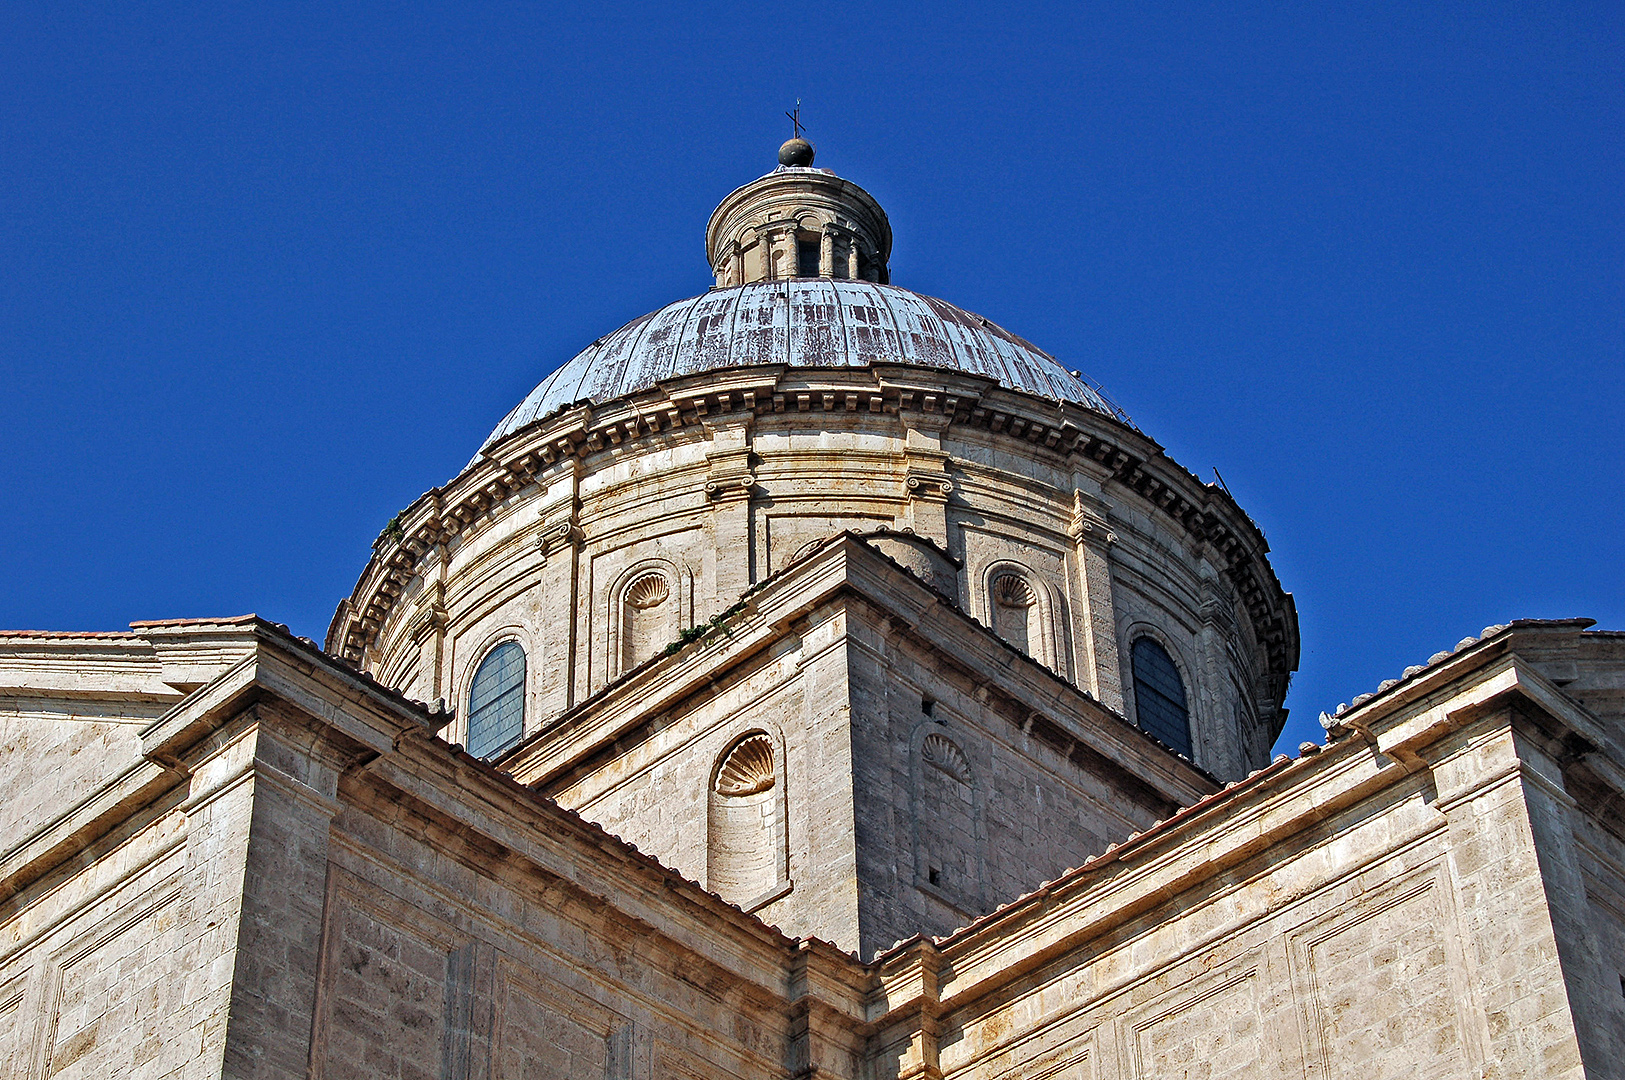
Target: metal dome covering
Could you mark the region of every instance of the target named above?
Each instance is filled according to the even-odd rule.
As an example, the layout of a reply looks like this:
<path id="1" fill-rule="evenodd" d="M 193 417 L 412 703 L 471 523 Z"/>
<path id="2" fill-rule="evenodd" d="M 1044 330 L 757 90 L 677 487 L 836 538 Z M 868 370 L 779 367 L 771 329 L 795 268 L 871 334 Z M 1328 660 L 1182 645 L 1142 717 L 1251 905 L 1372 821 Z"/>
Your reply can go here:
<path id="1" fill-rule="evenodd" d="M 847 279 L 809 278 L 758 282 L 718 289 L 661 308 L 598 340 L 543 380 L 494 430 L 481 449 L 580 400 L 601 403 L 649 388 L 664 379 L 741 366 L 778 363 L 803 368 L 855 367 L 891 363 L 936 367 L 987 377 L 1009 388 L 1076 404 L 1113 416 L 1122 416 L 1101 395 L 1049 355 L 990 321 L 943 301 L 889 285 Z"/>

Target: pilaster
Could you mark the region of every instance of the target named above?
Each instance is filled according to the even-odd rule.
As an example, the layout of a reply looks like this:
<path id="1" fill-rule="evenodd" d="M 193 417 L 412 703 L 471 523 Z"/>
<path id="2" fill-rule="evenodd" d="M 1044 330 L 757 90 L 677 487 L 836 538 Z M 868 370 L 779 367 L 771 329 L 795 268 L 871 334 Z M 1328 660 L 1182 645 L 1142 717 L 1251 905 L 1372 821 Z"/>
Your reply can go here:
<path id="1" fill-rule="evenodd" d="M 946 506 L 955 486 L 947 471 L 951 457 L 942 449 L 943 436 L 953 420 L 952 414 L 901 410 L 899 414 L 905 426 L 905 475 L 903 495 L 906 501 L 908 524 L 915 534 L 931 540 L 944 550 L 948 548 Z M 935 406 L 935 400 L 921 402 L 927 406 Z"/>
<path id="2" fill-rule="evenodd" d="M 189 774 L 185 803 L 189 873 L 188 908 L 206 930 L 189 962 L 196 993 L 217 992 L 230 1002 L 217 1029 L 223 1076 L 304 1080 L 310 1062 L 330 823 L 340 808 L 336 788 L 341 774 L 365 750 L 327 740 L 281 703 L 266 701 L 246 709 L 180 758 L 173 766 Z"/>
<path id="3" fill-rule="evenodd" d="M 790 1003 L 789 1050 L 786 1056 L 790 1077 L 800 1080 L 818 1077 L 833 1080 L 854 1080 L 863 1073 L 865 1041 L 858 1028 L 861 1021 L 861 999 L 852 983 L 852 968 L 849 958 L 824 943 L 803 940 L 787 971 Z"/>
<path id="4" fill-rule="evenodd" d="M 532 682 L 536 708 L 526 711 L 532 729 L 571 707 L 576 702 L 577 643 L 589 630 L 580 621 L 591 616 L 579 610 L 581 529 L 579 522 L 579 486 L 583 467 L 579 457 L 563 459 L 549 475 L 537 478 L 545 490 L 538 511 L 536 542 L 541 564 L 541 585 L 536 591 L 536 625 L 550 631 L 540 635 Z"/>
<path id="5" fill-rule="evenodd" d="M 446 632 L 451 617 L 445 603 L 446 552 L 443 546 L 437 546 L 433 555 L 435 564 L 432 570 L 425 569 L 425 586 L 417 611 L 407 629 L 418 647 L 420 659 L 421 699 L 430 702 L 444 702 L 450 693 L 445 670 L 445 654 Z"/>
<path id="6" fill-rule="evenodd" d="M 1268 764 L 1268 747 L 1263 748 L 1258 757 L 1249 759 L 1248 754 L 1257 740 L 1248 738 L 1249 721 L 1238 723 L 1229 693 L 1230 685 L 1224 674 L 1229 666 L 1225 643 L 1237 636 L 1233 605 L 1220 580 L 1197 550 L 1192 557 L 1198 561 L 1202 579 L 1197 640 L 1199 671 L 1196 685 L 1188 688 L 1194 749 L 1199 762 L 1215 774 L 1240 776 Z"/>
<path id="7" fill-rule="evenodd" d="M 1080 601 L 1076 620 L 1081 665 L 1080 677 L 1086 688 L 1101 703 L 1121 714 L 1125 709 L 1122 668 L 1116 632 L 1116 619 L 1112 589 L 1110 548 L 1117 540 L 1109 525 L 1109 504 L 1102 498 L 1074 489 L 1074 507 L 1069 532 L 1076 545 L 1077 572 Z"/>
<path id="8" fill-rule="evenodd" d="M 714 538 L 715 566 L 713 577 L 714 590 L 711 615 L 725 610 L 738 600 L 754 581 L 751 497 L 756 487 L 755 459 L 751 444 L 754 413 L 745 412 L 705 418 L 703 422 L 713 447 L 706 454 L 708 465 L 706 492 L 713 506 L 710 520 Z"/>
<path id="9" fill-rule="evenodd" d="M 1574 1014 L 1565 981 L 1557 926 L 1571 920 L 1570 905 L 1584 903 L 1584 890 L 1572 858 L 1572 838 L 1560 836 L 1567 798 L 1551 762 L 1513 728 L 1513 707 L 1507 705 L 1420 754 L 1431 768 L 1437 793 L 1433 807 L 1446 818 L 1450 867 L 1476 1004 L 1486 1022 L 1482 1029 L 1463 1032 L 1466 1038 L 1481 1045 L 1484 1075 L 1529 1075 L 1528 1065 L 1538 1062 L 1542 1076 L 1579 1078 L 1585 1075 Z"/>
<path id="10" fill-rule="evenodd" d="M 880 975 L 891 1014 L 888 1018 L 892 1030 L 886 1033 L 885 1041 L 893 1049 L 886 1055 L 888 1068 L 886 1075 L 902 1080 L 942 1080 L 940 1057 L 941 1022 L 939 1017 L 942 956 L 929 940 L 920 939 L 894 962 L 896 966 Z"/>

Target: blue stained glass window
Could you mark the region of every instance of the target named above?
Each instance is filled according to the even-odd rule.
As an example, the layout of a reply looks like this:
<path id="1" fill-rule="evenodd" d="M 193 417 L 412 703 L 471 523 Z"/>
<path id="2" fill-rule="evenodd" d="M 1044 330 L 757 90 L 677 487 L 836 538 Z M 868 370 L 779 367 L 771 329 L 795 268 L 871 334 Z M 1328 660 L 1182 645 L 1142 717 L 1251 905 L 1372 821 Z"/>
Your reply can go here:
<path id="1" fill-rule="evenodd" d="M 1136 722 L 1140 728 L 1186 757 L 1191 758 L 1192 747 L 1186 694 L 1178 670 L 1166 650 L 1152 639 L 1141 637 L 1132 644 L 1131 661 L 1135 700 Z"/>
<path id="2" fill-rule="evenodd" d="M 510 746 L 520 738 L 523 730 L 525 679 L 525 652 L 518 643 L 509 640 L 492 649 L 477 669 L 470 692 L 467 749 L 470 754 L 482 758 L 491 756 Z"/>

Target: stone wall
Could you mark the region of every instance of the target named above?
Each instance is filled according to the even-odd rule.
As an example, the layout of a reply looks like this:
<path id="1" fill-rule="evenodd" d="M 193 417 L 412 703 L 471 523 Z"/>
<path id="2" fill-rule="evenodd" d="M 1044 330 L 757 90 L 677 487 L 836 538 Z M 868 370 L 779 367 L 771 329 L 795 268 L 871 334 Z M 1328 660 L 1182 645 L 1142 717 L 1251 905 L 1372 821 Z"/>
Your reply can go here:
<path id="1" fill-rule="evenodd" d="M 439 718 L 257 622 L 236 631 L 253 653 L 141 728 L 141 752 L 26 844 L 29 863 L 8 863 L 0 915 L 0 1068 L 17 1077 L 613 1077 L 905 1076 L 1150 1078 L 1615 1076 L 1624 1017 L 1620 981 L 1621 800 L 1613 743 L 1622 717 L 1581 706 L 1556 680 L 1594 688 L 1614 676 L 1572 661 L 1585 644 L 1571 626 L 1518 627 L 1439 660 L 1337 718 L 1332 742 L 1198 800 L 969 926 L 933 940 L 916 938 L 865 963 L 827 946 L 788 938 L 433 735 Z M 892 786 L 935 768 L 937 795 L 963 799 L 1016 745 L 1005 710 L 1041 683 L 1023 658 L 983 684 L 1000 710 L 978 713 L 966 681 L 986 659 L 966 637 L 954 664 L 925 660 L 928 645 L 955 639 L 916 582 L 852 542 L 814 555 L 792 584 L 804 610 L 786 621 L 769 590 L 732 630 L 670 658 L 700 675 L 666 681 L 700 729 L 794 685 L 805 702 L 847 700 L 813 723 L 823 743 L 802 756 L 863 778 L 869 762 L 892 760 Z M 862 833 L 877 812 L 825 823 L 857 840 L 857 863 L 813 866 L 797 887 L 856 890 L 863 879 Z M 913 607 L 919 622 L 874 618 L 860 595 Z M 608 693 L 574 723 L 614 723 L 623 702 Z M 700 759 L 709 766 L 739 742 L 733 730 Z M 801 784 L 792 751 L 774 785 Z M 763 792 L 760 758 L 742 788 Z M 861 711 L 889 717 L 886 725 L 859 726 Z"/>
<path id="2" fill-rule="evenodd" d="M 253 794 L 252 778 L 244 771 L 244 730 L 225 730 L 194 762 L 191 783 L 179 785 L 149 782 L 132 789 L 155 800 L 119 810 L 106 833 L 49 874 L 27 881 L 0 909 L 0 1073 L 21 1078 L 146 1078 L 219 1075 L 224 1050 Z M 117 790 L 109 783 L 59 807 L 66 819 Z M 125 775 L 145 764 L 138 755 L 126 764 Z M 36 765 L 48 771 L 53 760 L 43 757 Z"/>
<path id="3" fill-rule="evenodd" d="M 845 618 L 839 611 L 816 612 L 800 632 L 692 693 L 677 693 L 671 705 L 641 719 L 610 748 L 586 752 L 579 765 L 549 779 L 542 788 L 560 803 L 770 923 L 826 938 L 850 950 L 858 947 L 850 776 L 852 771 L 846 683 Z M 728 842 L 714 831 L 720 765 L 742 737 L 763 732 L 775 753 L 773 787 L 753 797 L 772 820 L 759 836 L 778 845 L 768 858 L 780 870 L 771 886 L 747 895 L 735 890 L 729 875 L 712 872 Z"/>
<path id="4" fill-rule="evenodd" d="M 1264 794 L 1232 807 L 1200 832 L 1209 868 L 1178 889 L 1180 847 L 1099 868 L 1094 901 L 1059 886 L 1032 909 L 919 951 L 915 962 L 935 973 L 940 997 L 924 1052 L 949 1077 L 1237 1078 L 1264 1075 L 1384 1078 L 1584 1075 L 1577 1031 L 1580 1003 L 1571 1005 L 1536 847 L 1527 788 L 1513 773 L 1451 793 L 1395 767 L 1399 780 L 1250 857 L 1238 842 L 1232 864 L 1224 836 L 1247 832 Z M 1298 766 L 1332 786 L 1374 767 L 1363 747 L 1344 747 L 1339 755 Z M 882 1057 L 901 1073 L 921 1054 L 921 1037 L 904 1024 Z M 1503 714 L 1499 731 L 1465 751 L 1483 764 L 1515 742 Z M 1000 976 L 1046 954 L 1053 957 L 1026 976 Z M 1305 774 L 1294 795 L 1305 798 L 1317 783 Z M 1606 1058 L 1596 1057 L 1595 1076 L 1611 1075 Z"/>
<path id="5" fill-rule="evenodd" d="M 752 597 L 752 610 L 714 634 L 714 650 L 674 653 L 538 737 L 503 766 L 583 816 L 788 932 L 821 937 L 866 957 L 914 933 L 946 933 L 1172 812 L 1180 800 L 1211 789 L 1210 782 L 1074 691 L 1067 705 L 1052 699 L 1066 684 L 959 615 L 935 642 L 922 639 L 898 613 L 944 601 L 864 543 L 848 540 L 821 549 Z M 775 843 L 772 860 L 787 869 L 781 879 L 742 891 L 729 872 L 717 875 L 719 848 L 733 848 L 737 831 L 720 834 L 730 798 L 719 796 L 719 766 L 731 747 L 758 731 L 784 760 L 772 789 L 749 795 L 765 818 L 755 837 Z M 1016 703 L 1003 683 L 1030 679 L 1044 716 L 1111 735 L 1100 751 L 1082 746 L 1081 731 L 1038 721 L 1040 709 Z M 855 559 L 876 575 L 867 603 L 841 588 Z M 1139 776 L 1154 763 L 1182 779 L 1160 792 Z M 972 671 L 967 639 L 976 640 L 980 654 Z"/>
<path id="6" fill-rule="evenodd" d="M 1114 764 L 1100 758 L 1072 757 L 1033 730 L 1029 719 L 989 693 L 987 684 L 955 668 L 875 608 L 856 604 L 850 621 L 853 775 L 863 934 L 860 953 L 867 958 L 914 933 L 945 934 L 1018 897 L 1173 811 L 1173 805 Z"/>
<path id="7" fill-rule="evenodd" d="M 438 1077 L 752 1077 L 781 1074 L 792 1060 L 816 1064 L 829 1075 L 856 1077 L 860 1042 L 810 1032 L 789 997 L 814 987 L 849 1011 L 859 988 L 845 958 L 826 947 L 797 945 L 435 738 L 429 716 L 282 638 L 145 729 L 134 767 L 167 778 L 96 817 L 102 836 L 13 894 L 0 913 L 0 1072 L 9 1077 Z"/>
<path id="8" fill-rule="evenodd" d="M 489 850 L 448 851 L 447 826 L 398 807 L 394 793 L 359 784 L 344 792 L 345 809 L 335 818 L 322 914 L 320 962 L 306 976 L 321 990 L 316 1010 L 312 1076 L 503 1077 L 761 1076 L 778 1072 L 788 1039 L 786 1015 L 765 992 L 683 950 L 673 951 L 658 932 Z"/>
<path id="9" fill-rule="evenodd" d="M 1190 704 L 1195 763 L 1227 780 L 1265 764 L 1297 638 L 1288 602 L 1262 562 L 1262 539 L 1222 492 L 1197 483 L 1137 434 L 1086 408 L 1066 411 L 961 375 L 911 373 L 894 387 L 870 371 L 784 376 L 770 370 L 738 376 L 751 390 L 718 393 L 715 378 L 685 397 L 675 385 L 641 400 L 575 412 L 511 441 L 512 468 L 482 459 L 452 485 L 403 515 L 399 540 L 385 539 L 351 603 L 389 610 L 357 621 L 348 608 L 337 617 L 333 648 L 352 633 L 371 642 L 351 657 L 410 696 L 465 708 L 470 681 L 484 653 L 505 637 L 521 641 L 530 657 L 526 731 L 531 734 L 642 663 L 683 630 L 711 619 L 816 542 L 842 530 L 906 532 L 932 540 L 958 564 L 953 599 L 965 611 L 1116 711 L 1134 715 L 1128 650 L 1135 636 L 1154 634 L 1179 664 Z M 628 587 L 653 573 L 665 598 L 650 608 L 629 607 Z M 1257 588 L 1249 609 L 1229 573 L 1246 565 Z M 1090 433 L 1096 430 L 1144 455 L 1134 467 Z M 949 414 L 920 405 L 941 398 L 955 402 Z M 467 735 L 454 723 L 446 738 L 462 742 Z"/>

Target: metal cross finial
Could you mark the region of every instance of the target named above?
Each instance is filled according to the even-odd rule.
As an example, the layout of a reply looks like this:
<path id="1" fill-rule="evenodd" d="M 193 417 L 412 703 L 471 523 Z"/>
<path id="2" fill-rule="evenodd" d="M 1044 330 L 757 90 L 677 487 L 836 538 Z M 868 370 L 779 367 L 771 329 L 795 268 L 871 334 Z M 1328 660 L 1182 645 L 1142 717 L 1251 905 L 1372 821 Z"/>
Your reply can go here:
<path id="1" fill-rule="evenodd" d="M 793 121 L 793 138 L 800 138 L 804 129 L 799 119 L 800 100 L 796 98 L 796 106 L 793 112 L 788 111 L 784 114 Z"/>

